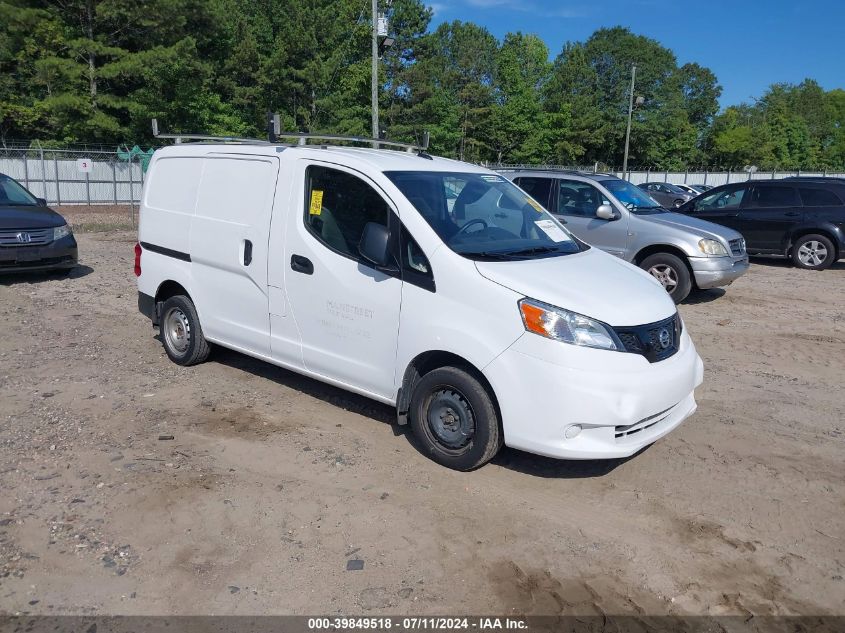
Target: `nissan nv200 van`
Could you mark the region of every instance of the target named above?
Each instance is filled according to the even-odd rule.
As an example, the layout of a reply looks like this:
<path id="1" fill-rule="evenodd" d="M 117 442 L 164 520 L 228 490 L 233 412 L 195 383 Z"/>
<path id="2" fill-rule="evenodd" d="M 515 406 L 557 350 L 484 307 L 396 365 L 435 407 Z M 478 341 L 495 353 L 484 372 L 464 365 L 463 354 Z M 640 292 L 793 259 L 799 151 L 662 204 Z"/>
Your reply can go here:
<path id="1" fill-rule="evenodd" d="M 155 152 L 144 185 L 135 262 L 140 310 L 159 328 L 164 349 L 173 362 L 186 366 L 205 361 L 212 345 L 221 345 L 396 407 L 400 425 L 409 422 L 424 451 L 438 463 L 459 470 L 471 470 L 490 460 L 503 445 L 559 459 L 595 459 L 628 457 L 673 430 L 696 409 L 694 390 L 702 381 L 703 364 L 670 297 L 650 274 L 577 239 L 535 200 L 500 175 L 477 166 L 414 152 L 339 146 L 213 143 L 178 143 Z"/>

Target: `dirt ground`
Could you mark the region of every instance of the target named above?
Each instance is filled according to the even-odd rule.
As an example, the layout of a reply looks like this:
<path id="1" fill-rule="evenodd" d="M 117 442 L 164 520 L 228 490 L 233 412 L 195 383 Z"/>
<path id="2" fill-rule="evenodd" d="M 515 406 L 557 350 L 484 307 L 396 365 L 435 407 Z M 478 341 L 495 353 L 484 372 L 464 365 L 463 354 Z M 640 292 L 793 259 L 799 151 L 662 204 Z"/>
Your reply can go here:
<path id="1" fill-rule="evenodd" d="M 235 353 L 219 349 L 211 362 L 185 370 L 168 361 L 148 322 L 137 312 L 131 232 L 103 230 L 80 234 L 81 267 L 68 278 L 32 276 L 0 279 L 0 613 L 58 614 L 845 614 L 845 402 L 845 261 L 825 273 L 799 271 L 780 261 L 762 260 L 729 289 L 698 293 L 680 309 L 706 366 L 705 384 L 697 391 L 699 411 L 672 434 L 630 460 L 610 462 L 559 462 L 505 449 L 494 462 L 473 473 L 450 472 L 421 456 L 401 427 L 391 426 L 392 409 Z M 363 561 L 363 569 L 346 571 L 349 560 Z"/>

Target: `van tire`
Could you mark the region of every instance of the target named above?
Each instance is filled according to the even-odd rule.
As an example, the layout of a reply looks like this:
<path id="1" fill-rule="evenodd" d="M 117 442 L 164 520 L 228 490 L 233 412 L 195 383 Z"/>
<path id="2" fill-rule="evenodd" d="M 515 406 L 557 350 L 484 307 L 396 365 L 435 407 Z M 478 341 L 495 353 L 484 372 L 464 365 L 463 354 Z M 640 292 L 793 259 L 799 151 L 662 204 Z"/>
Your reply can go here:
<path id="1" fill-rule="evenodd" d="M 838 259 L 835 247 L 831 240 L 824 235 L 814 234 L 806 234 L 796 239 L 792 248 L 791 257 L 795 266 L 806 270 L 823 270 L 831 266 Z"/>
<path id="2" fill-rule="evenodd" d="M 688 296 L 692 289 L 692 279 L 690 271 L 686 263 L 679 257 L 670 253 L 656 253 L 645 258 L 639 265 L 644 270 L 650 273 L 662 283 L 674 302 L 678 304 Z"/>
<path id="3" fill-rule="evenodd" d="M 170 360 L 177 364 L 184 366 L 191 366 L 205 361 L 210 353 L 210 346 L 204 337 L 199 319 L 193 303 L 187 296 L 177 295 L 169 298 L 163 303 L 159 325 L 162 344 Z"/>
<path id="4" fill-rule="evenodd" d="M 410 416 L 411 426 L 423 452 L 439 464 L 460 471 L 468 471 L 479 467 L 491 460 L 502 446 L 503 440 L 498 412 L 491 396 L 479 380 L 463 369 L 449 366 L 435 369 L 421 377 L 415 385 L 411 399 Z"/>

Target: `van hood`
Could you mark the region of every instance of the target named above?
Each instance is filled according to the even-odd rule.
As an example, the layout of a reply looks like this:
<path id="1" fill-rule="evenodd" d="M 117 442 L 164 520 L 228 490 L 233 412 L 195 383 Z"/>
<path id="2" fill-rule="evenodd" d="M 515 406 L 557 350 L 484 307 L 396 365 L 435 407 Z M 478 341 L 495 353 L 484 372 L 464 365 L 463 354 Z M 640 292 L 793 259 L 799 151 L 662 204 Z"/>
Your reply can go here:
<path id="1" fill-rule="evenodd" d="M 595 248 L 577 254 L 521 261 L 501 262 L 475 261 L 476 267 L 482 276 L 525 296 L 599 320 L 615 327 L 641 325 L 658 321 L 672 316 L 676 311 L 675 305 L 660 283 L 645 271 Z"/>
<path id="2" fill-rule="evenodd" d="M 704 238 L 722 238 L 728 241 L 742 237 L 737 231 L 708 221 L 674 212 L 657 214 L 656 215 L 640 216 L 640 219 L 645 219 L 649 221 L 664 226 L 679 229 L 687 233 L 692 232 Z"/>
<path id="3" fill-rule="evenodd" d="M 0 205 L 0 230 L 21 229 L 34 229 L 56 227 L 66 224 L 64 218 L 60 215 L 47 207 L 22 205 Z"/>

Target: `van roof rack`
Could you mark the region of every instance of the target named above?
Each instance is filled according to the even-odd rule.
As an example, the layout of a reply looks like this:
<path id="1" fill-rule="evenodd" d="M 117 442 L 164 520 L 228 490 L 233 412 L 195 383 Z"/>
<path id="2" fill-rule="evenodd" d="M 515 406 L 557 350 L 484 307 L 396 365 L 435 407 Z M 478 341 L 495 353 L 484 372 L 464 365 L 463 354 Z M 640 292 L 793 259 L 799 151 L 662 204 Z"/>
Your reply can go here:
<path id="1" fill-rule="evenodd" d="M 236 137 L 218 136 L 188 133 L 189 134 L 175 134 L 159 133 L 157 118 L 152 118 L 152 128 L 153 136 L 158 139 L 174 139 L 177 144 L 187 140 L 211 141 L 236 143 L 270 145 L 269 141 L 260 139 Z"/>
<path id="2" fill-rule="evenodd" d="M 383 139 L 363 137 L 326 134 L 318 134 L 294 132 L 280 132 L 274 134 L 278 138 L 282 138 L 297 139 L 297 145 L 301 146 L 306 145 L 308 140 L 324 140 L 376 144 L 382 146 L 398 147 L 410 152 L 424 153 L 428 146 L 428 134 L 424 134 L 424 141 L 422 145 L 387 140 Z"/>
<path id="3" fill-rule="evenodd" d="M 283 139 L 296 139 L 298 147 L 306 145 L 308 140 L 336 141 L 362 143 L 401 148 L 411 153 L 415 152 L 422 156 L 428 157 L 426 152 L 429 142 L 429 135 L 427 131 L 423 136 L 423 143 L 419 145 L 382 139 L 328 134 L 318 134 L 295 132 L 273 131 L 273 137 Z M 153 137 L 163 139 L 174 139 L 176 143 L 181 143 L 185 140 L 210 141 L 248 144 L 269 145 L 275 144 L 270 141 L 261 139 L 207 135 L 203 134 L 164 134 L 159 132 L 157 119 L 153 118 L 152 123 Z"/>

